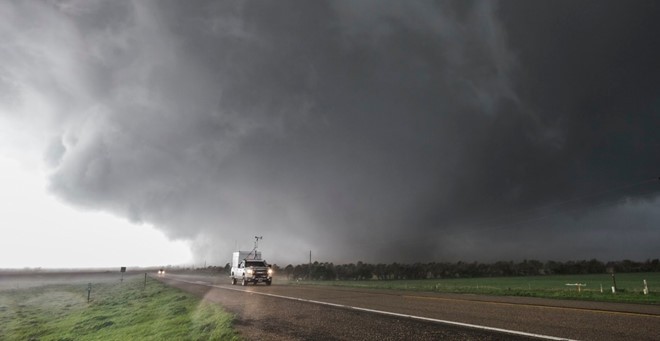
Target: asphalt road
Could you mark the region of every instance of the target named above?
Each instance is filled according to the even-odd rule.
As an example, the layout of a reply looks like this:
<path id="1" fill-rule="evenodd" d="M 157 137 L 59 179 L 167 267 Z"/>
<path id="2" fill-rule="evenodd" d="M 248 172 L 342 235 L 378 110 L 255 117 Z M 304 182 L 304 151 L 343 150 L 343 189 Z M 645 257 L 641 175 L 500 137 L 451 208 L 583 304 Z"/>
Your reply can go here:
<path id="1" fill-rule="evenodd" d="M 234 286 L 227 284 L 228 278 L 169 274 L 158 278 L 166 283 L 218 303 L 236 315 L 235 326 L 242 335 L 252 340 L 519 340 L 559 338 L 585 340 L 660 340 L 660 306 L 538 299 L 532 298 L 445 294 L 311 286 L 280 285 Z"/>

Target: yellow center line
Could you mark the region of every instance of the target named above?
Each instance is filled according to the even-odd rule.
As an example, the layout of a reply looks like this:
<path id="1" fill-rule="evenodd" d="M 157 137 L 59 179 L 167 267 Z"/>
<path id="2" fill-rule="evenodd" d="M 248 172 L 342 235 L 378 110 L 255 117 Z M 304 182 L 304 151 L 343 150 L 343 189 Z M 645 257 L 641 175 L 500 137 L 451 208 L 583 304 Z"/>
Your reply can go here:
<path id="1" fill-rule="evenodd" d="M 660 318 L 660 315 L 648 313 L 630 312 L 624 312 L 595 309 L 572 307 L 564 307 L 534 304 L 518 303 L 500 302 L 490 301 L 472 300 L 449 298 L 421 296 L 407 295 L 402 295 L 402 297 L 416 299 L 439 300 L 447 301 L 470 302 L 478 303 L 495 305 L 518 306 L 547 309 L 564 310 L 568 310 L 606 314 L 619 315 L 640 316 Z"/>

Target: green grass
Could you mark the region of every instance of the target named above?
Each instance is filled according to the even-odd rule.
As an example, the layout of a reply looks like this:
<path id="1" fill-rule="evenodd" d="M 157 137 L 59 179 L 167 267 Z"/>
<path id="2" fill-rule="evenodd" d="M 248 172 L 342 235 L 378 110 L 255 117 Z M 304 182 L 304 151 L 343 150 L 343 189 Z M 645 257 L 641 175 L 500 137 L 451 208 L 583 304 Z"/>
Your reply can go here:
<path id="1" fill-rule="evenodd" d="M 611 294 L 612 279 L 610 274 L 536 276 L 520 277 L 474 278 L 446 279 L 406 280 L 331 281 L 301 281 L 300 284 L 323 285 L 365 288 L 454 293 L 464 293 L 509 296 L 519 296 L 567 299 L 654 304 L 660 304 L 660 273 L 628 273 L 616 275 L 617 287 L 619 291 L 615 294 Z M 643 279 L 646 279 L 650 290 L 648 295 L 642 295 Z M 573 286 L 566 286 L 567 283 L 575 283 L 588 284 L 579 291 Z M 603 293 L 599 292 L 601 283 L 603 288 Z"/>
<path id="2" fill-rule="evenodd" d="M 92 284 L 91 302 L 87 304 L 87 284 L 49 285 L 24 289 L 0 291 L 0 340 L 200 340 L 238 340 L 239 338 L 232 328 L 232 316 L 213 303 L 207 303 L 191 295 L 174 288 L 168 287 L 157 281 L 149 279 L 144 290 L 144 277 L 128 279 L 121 283 L 117 281 Z"/>

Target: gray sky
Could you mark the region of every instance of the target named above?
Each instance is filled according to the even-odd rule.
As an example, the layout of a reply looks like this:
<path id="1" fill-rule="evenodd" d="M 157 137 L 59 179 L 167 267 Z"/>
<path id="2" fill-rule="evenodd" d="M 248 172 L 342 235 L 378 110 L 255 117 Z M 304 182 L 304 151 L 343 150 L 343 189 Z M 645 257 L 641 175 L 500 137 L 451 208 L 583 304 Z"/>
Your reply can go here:
<path id="1" fill-rule="evenodd" d="M 224 264 L 235 247 L 250 248 L 255 235 L 263 235 L 262 252 L 277 263 L 304 262 L 311 248 L 315 259 L 338 262 L 485 261 L 516 259 L 657 259 L 660 240 L 660 96 L 660 4 L 654 1 L 557 1 L 455 2 L 365 1 L 189 2 L 175 1 L 23 1 L 0 4 L 0 110 L 5 128 L 4 153 L 24 162 L 37 159 L 44 171 L 50 193 L 77 209 L 108 212 L 136 223 L 151 224 L 172 239 L 189 240 L 195 259 Z"/>

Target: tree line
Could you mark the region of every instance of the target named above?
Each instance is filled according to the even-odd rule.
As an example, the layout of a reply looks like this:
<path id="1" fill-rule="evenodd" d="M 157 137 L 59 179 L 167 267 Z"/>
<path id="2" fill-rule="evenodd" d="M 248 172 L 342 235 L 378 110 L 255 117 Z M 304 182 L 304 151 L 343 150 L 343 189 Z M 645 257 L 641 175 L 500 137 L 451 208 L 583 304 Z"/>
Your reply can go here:
<path id="1" fill-rule="evenodd" d="M 467 262 L 437 262 L 406 264 L 397 263 L 383 264 L 373 264 L 361 262 L 346 264 L 334 264 L 330 262 L 316 262 L 309 264 L 288 265 L 284 267 L 280 267 L 274 264 L 273 268 L 278 276 L 285 276 L 290 280 L 385 280 L 408 279 L 432 279 L 486 277 L 519 276 L 536 276 L 560 274 L 586 274 L 648 272 L 660 272 L 660 260 L 656 259 L 643 261 L 636 261 L 628 260 L 604 262 L 595 259 L 575 261 L 552 261 L 524 260 L 519 262 L 509 261 L 500 261 L 493 263 Z M 231 266 L 228 262 L 224 268 L 218 267 L 210 267 L 206 270 L 222 272 L 229 274 Z"/>

